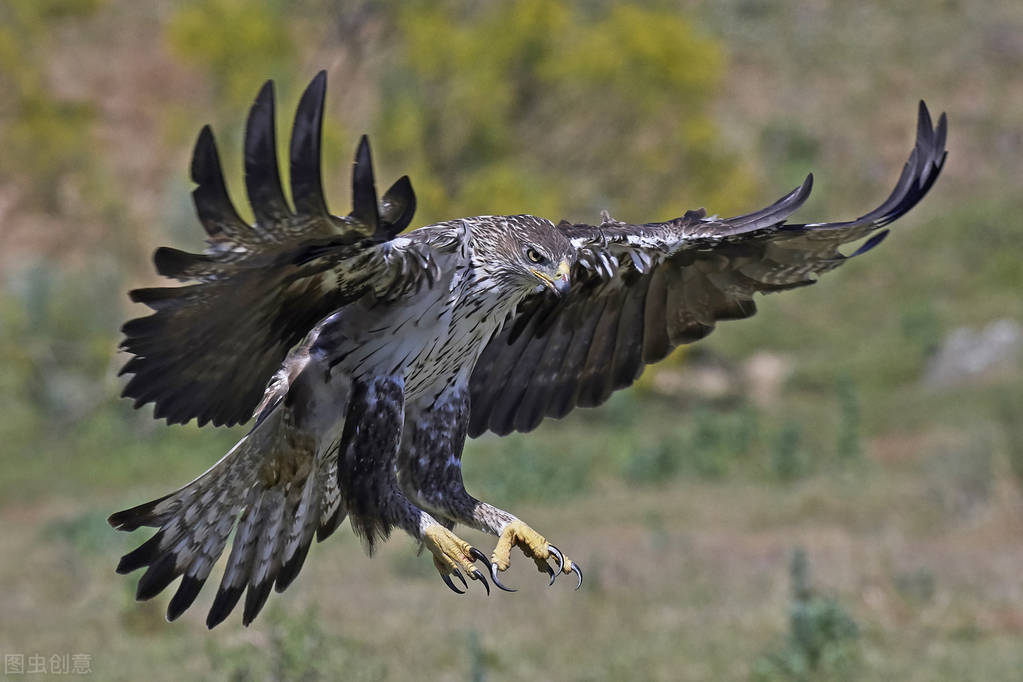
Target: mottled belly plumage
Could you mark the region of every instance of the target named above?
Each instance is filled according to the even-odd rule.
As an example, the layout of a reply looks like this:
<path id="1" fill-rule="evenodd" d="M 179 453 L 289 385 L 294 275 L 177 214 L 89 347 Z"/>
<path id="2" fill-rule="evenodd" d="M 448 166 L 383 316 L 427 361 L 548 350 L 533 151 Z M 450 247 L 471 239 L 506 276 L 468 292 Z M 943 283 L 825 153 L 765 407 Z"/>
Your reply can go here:
<path id="1" fill-rule="evenodd" d="M 499 324 L 501 318 L 486 315 L 472 303 L 464 290 L 453 292 L 445 286 L 425 290 L 416 300 L 384 308 L 347 309 L 325 319 L 313 348 L 326 354 L 332 375 L 339 373 L 356 380 L 379 376 L 400 376 L 404 378 L 406 401 L 416 400 L 432 389 L 440 390 L 471 368 L 484 344 Z"/>

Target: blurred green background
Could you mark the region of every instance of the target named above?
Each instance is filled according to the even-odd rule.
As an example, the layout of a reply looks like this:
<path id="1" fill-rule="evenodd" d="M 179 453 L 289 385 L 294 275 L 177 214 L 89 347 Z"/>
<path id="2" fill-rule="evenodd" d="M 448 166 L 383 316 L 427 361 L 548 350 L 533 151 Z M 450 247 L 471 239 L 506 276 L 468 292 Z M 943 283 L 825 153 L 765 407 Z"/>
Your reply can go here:
<path id="1" fill-rule="evenodd" d="M 245 679 L 906 680 L 1018 679 L 1023 666 L 1023 391 L 1020 346 L 1023 341 L 1023 194 L 1023 3 L 940 0 L 888 4 L 743 0 L 619 3 L 592 1 L 454 2 L 7 0 L 0 4 L 0 556 L 0 655 L 87 654 L 98 679 Z M 816 171 L 816 192 L 799 216 L 808 220 L 850 218 L 876 206 L 891 188 L 912 143 L 917 100 L 950 114 L 949 162 L 934 190 L 880 248 L 804 290 L 762 299 L 756 319 L 723 325 L 707 341 L 678 353 L 601 409 L 579 412 L 527 435 L 470 442 L 465 467 L 470 490 L 528 520 L 587 568 L 587 583 L 578 593 L 563 580 L 552 589 L 521 560 L 506 579 L 520 593 L 454 597 L 407 538 L 396 535 L 371 561 L 347 529 L 314 550 L 298 582 L 246 630 L 235 617 L 211 633 L 202 624 L 212 589 L 176 624 L 163 622 L 167 593 L 145 605 L 133 602 L 135 579 L 113 574 L 119 555 L 142 541 L 107 528 L 107 514 L 176 488 L 217 460 L 242 432 L 166 426 L 118 399 L 118 328 L 135 310 L 124 291 L 157 282 L 148 257 L 156 245 L 201 248 L 187 174 L 191 143 L 203 123 L 214 124 L 232 193 L 242 205 L 240 144 L 247 108 L 264 79 L 277 79 L 280 144 L 301 90 L 321 67 L 329 71 L 325 145 L 328 195 L 336 212 L 347 211 L 347 170 L 359 133 L 370 133 L 381 185 L 408 172 L 421 202 L 415 225 L 476 213 L 525 212 L 592 223 L 602 208 L 633 222 L 670 218 L 699 205 L 722 215 L 760 208 Z M 493 541 L 467 532 L 484 549 Z"/>

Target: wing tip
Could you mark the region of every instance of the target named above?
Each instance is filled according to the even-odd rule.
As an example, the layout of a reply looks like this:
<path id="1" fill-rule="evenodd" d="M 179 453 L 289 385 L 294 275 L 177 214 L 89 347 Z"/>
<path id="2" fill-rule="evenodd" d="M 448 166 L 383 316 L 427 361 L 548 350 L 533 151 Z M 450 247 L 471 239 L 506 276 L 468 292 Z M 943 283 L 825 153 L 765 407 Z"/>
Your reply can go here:
<path id="1" fill-rule="evenodd" d="M 190 170 L 191 179 L 197 184 L 201 184 L 208 180 L 214 169 L 219 169 L 219 158 L 214 134 L 210 124 L 205 124 L 201 128 L 194 145 Z"/>
<path id="2" fill-rule="evenodd" d="M 409 176 L 403 175 L 389 187 L 381 199 L 378 211 L 380 218 L 380 226 L 384 232 L 387 239 L 393 238 L 408 226 L 414 216 L 417 205 L 417 198 Z"/>
<path id="3" fill-rule="evenodd" d="M 851 254 L 846 258 L 853 258 L 868 252 L 883 242 L 890 234 L 890 229 L 882 229 L 882 230 L 872 235 L 859 247 Z"/>
<path id="4" fill-rule="evenodd" d="M 321 158 L 322 154 L 322 128 L 327 80 L 325 70 L 320 70 L 307 86 L 298 103 L 293 122 L 289 150 L 292 199 L 297 213 L 318 216 L 328 216 L 329 212 L 322 184 Z"/>
<path id="5" fill-rule="evenodd" d="M 268 79 L 261 86 L 254 101 L 254 105 L 266 104 L 273 105 L 275 85 L 273 79 Z"/>
<path id="6" fill-rule="evenodd" d="M 363 164 L 372 165 L 371 150 L 368 134 L 364 133 L 360 136 L 357 146 L 355 161 L 355 165 Z"/>
<path id="7" fill-rule="evenodd" d="M 379 213 L 370 145 L 368 135 L 364 134 L 360 137 L 355 156 L 352 178 L 352 206 L 351 218 L 365 226 L 372 228 L 375 232 L 379 223 Z"/>

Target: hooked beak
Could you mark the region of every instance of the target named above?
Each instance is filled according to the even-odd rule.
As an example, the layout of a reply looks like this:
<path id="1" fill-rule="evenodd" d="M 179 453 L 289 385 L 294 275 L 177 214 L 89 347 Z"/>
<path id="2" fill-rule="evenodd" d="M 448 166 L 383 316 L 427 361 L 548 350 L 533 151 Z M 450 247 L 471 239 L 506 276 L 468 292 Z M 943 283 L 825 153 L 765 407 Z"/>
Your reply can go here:
<path id="1" fill-rule="evenodd" d="M 567 294 L 571 288 L 570 273 L 570 266 L 567 260 L 562 260 L 557 269 L 556 274 L 556 278 L 552 278 L 545 273 L 535 270 L 532 271 L 542 282 L 546 286 L 559 296 L 563 296 Z"/>

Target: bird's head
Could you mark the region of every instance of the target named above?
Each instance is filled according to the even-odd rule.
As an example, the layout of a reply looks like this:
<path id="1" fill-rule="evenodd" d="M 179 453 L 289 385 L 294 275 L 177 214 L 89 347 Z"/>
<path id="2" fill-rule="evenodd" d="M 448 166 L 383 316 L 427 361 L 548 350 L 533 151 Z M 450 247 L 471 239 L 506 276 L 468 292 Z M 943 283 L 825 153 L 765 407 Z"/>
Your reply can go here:
<path id="1" fill-rule="evenodd" d="M 521 215 L 489 218 L 481 224 L 477 234 L 477 256 L 490 276 L 513 293 L 527 294 L 547 288 L 560 296 L 566 295 L 571 287 L 570 272 L 576 258 L 576 252 L 570 241 L 550 221 L 533 216 Z"/>

